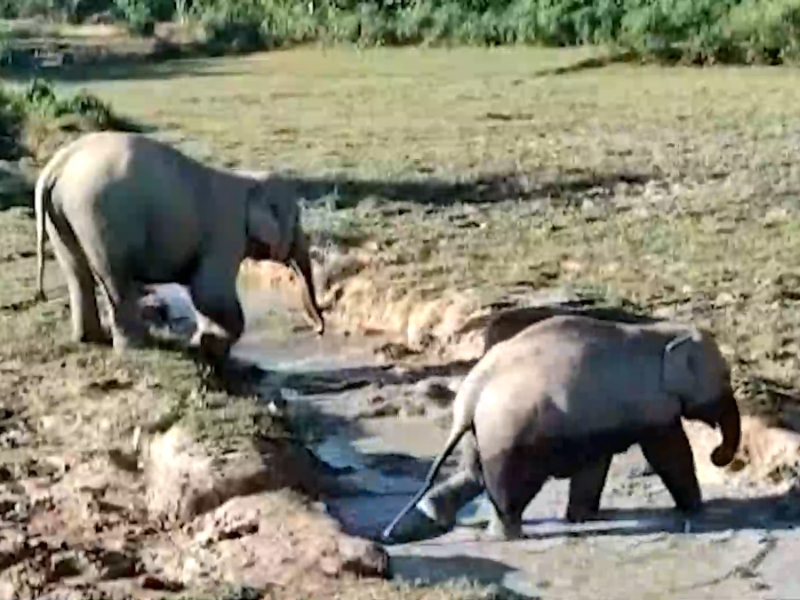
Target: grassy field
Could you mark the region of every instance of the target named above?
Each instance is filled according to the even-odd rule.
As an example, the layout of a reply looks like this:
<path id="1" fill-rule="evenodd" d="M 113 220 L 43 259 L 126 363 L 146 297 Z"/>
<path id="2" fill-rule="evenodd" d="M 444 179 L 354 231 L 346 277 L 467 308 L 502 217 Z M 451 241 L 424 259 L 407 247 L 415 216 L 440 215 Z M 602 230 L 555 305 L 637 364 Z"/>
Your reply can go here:
<path id="1" fill-rule="evenodd" d="M 800 141 L 799 72 L 788 68 L 666 68 L 620 64 L 597 68 L 573 68 L 600 52 L 592 50 L 476 49 L 307 49 L 236 58 L 80 68 L 52 72 L 58 90 L 85 88 L 111 103 L 118 113 L 157 128 L 156 135 L 211 163 L 253 169 L 286 169 L 328 195 L 305 213 L 310 228 L 370 241 L 374 259 L 361 274 L 377 299 L 394 292 L 420 301 L 470 291 L 487 303 L 509 298 L 518 303 L 537 288 L 559 286 L 712 327 L 732 362 L 742 408 L 748 413 L 788 414 L 800 397 L 800 172 L 795 153 Z M 33 224 L 26 206 L 0 212 L 0 341 L 0 389 L 11 398 L 6 426 L 29 441 L 3 450 L 6 463 L 33 444 L 38 458 L 63 453 L 77 434 L 85 443 L 72 449 L 88 456 L 131 434 L 132 425 L 175 409 L 208 431 L 246 435 L 263 416 L 246 397 L 232 409 L 226 396 L 207 392 L 198 384 L 193 367 L 175 355 L 147 351 L 123 362 L 102 350 L 83 351 L 66 341 L 68 318 L 65 291 L 53 261 L 49 263 L 51 303 L 28 308 L 34 280 Z M 96 404 L 85 405 L 86 389 L 105 390 Z M 46 427 L 55 418 L 74 425 L 67 438 L 63 429 Z M 394 588 L 377 586 L 369 597 L 393 597 Z M 420 591 L 420 597 L 448 597 L 447 590 Z"/>
<path id="2" fill-rule="evenodd" d="M 709 325 L 719 336 L 733 362 L 743 403 L 749 411 L 772 413 L 796 397 L 800 382 L 798 328 L 800 321 L 800 169 L 794 155 L 800 138 L 800 110 L 793 98 L 800 83 L 800 72 L 786 68 L 669 68 L 620 64 L 597 68 L 571 68 L 600 53 L 592 50 L 481 49 L 327 50 L 307 49 L 239 58 L 178 62 L 114 72 L 83 70 L 63 82 L 64 88 L 87 87 L 125 114 L 158 127 L 161 135 L 211 163 L 257 169 L 288 169 L 309 180 L 338 183 L 337 195 L 307 211 L 309 223 L 373 240 L 378 260 L 367 271 L 376 292 L 393 288 L 428 299 L 448 290 L 474 289 L 486 303 L 523 289 L 560 285 Z"/>

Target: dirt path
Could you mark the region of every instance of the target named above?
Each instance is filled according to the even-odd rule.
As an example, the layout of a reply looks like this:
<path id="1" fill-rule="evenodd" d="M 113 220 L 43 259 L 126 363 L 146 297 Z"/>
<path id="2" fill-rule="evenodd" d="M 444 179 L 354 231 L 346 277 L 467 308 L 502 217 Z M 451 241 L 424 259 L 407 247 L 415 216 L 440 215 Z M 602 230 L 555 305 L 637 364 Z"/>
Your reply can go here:
<path id="1" fill-rule="evenodd" d="M 602 520 L 575 527 L 563 521 L 567 498 L 567 481 L 550 481 L 526 511 L 526 540 L 514 542 L 488 541 L 482 535 L 487 506 L 483 496 L 462 510 L 458 527 L 445 535 L 420 542 L 388 546 L 394 575 L 434 582 L 464 575 L 508 588 L 526 597 L 625 598 L 767 598 L 800 596 L 800 581 L 787 570 L 800 549 L 800 534 L 794 527 L 800 520 L 797 500 L 784 494 L 790 483 L 775 484 L 720 477 L 700 481 L 708 503 L 706 513 L 687 524 L 674 515 L 670 496 L 657 476 L 649 474 L 638 447 L 615 459 L 604 491 Z M 436 420 L 447 418 L 447 407 L 437 408 L 423 398 L 432 385 L 448 383 L 441 369 L 402 368 L 382 363 L 373 350 L 379 343 L 374 339 L 338 338 L 331 334 L 320 340 L 301 332 L 288 345 L 266 332 L 249 332 L 238 347 L 239 356 L 256 361 L 271 372 L 266 385 L 279 385 L 291 413 L 316 423 L 316 452 L 333 467 L 353 470 L 347 476 L 358 482 L 365 494 L 328 501 L 328 510 L 352 533 L 372 538 L 389 521 L 421 483 L 433 456 L 442 445 L 446 430 Z"/>

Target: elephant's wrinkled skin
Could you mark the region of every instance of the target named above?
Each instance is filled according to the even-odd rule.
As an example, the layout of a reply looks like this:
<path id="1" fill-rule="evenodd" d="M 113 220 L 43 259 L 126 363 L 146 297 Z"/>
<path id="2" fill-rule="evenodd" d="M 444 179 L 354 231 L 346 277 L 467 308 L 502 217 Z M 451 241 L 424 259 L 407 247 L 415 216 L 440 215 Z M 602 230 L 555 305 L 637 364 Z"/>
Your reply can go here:
<path id="1" fill-rule="evenodd" d="M 637 442 L 657 474 L 661 477 L 680 510 L 690 513 L 700 509 L 702 504 L 692 453 L 679 418 L 697 419 L 722 430 L 722 444 L 712 452 L 712 463 L 721 467 L 730 464 L 740 443 L 741 427 L 738 407 L 731 387 L 729 369 L 710 333 L 677 323 L 623 324 L 577 316 L 554 316 L 529 326 L 511 338 L 492 347 L 467 375 L 454 400 L 452 429 L 445 448 L 432 467 L 423 487 L 383 532 L 384 539 L 392 541 L 392 532 L 403 516 L 419 502 L 417 513 L 425 514 L 442 527 L 451 526 L 458 508 L 485 489 L 497 513 L 490 529 L 508 539 L 521 535 L 521 514 L 549 477 L 571 478 L 567 519 L 580 522 L 595 516 L 612 457 Z M 461 471 L 420 502 L 430 489 L 444 461 L 465 434 L 469 433 Z"/>
<path id="2" fill-rule="evenodd" d="M 104 342 L 108 339 L 101 327 L 94 289 L 96 282 L 109 300 L 114 348 L 143 345 L 146 333 L 137 305 L 145 284 L 174 283 L 186 285 L 202 322 L 194 341 L 218 358 L 225 356 L 244 330 L 244 316 L 236 293 L 236 278 L 242 259 L 271 260 L 291 266 L 303 286 L 303 308 L 320 335 L 324 329 L 324 321 L 316 301 L 307 242 L 300 221 L 300 211 L 290 183 L 275 177 L 259 178 L 211 168 L 158 141 L 136 134 L 104 132 L 89 134 L 60 149 L 42 171 L 35 189 L 38 246 L 37 297 L 43 298 L 44 226 L 66 278 L 70 298 L 73 337 L 76 341 Z"/>
<path id="3" fill-rule="evenodd" d="M 510 309 L 493 314 L 486 318 L 486 325 L 483 332 L 484 354 L 493 346 L 512 337 L 530 325 L 554 316 L 583 316 L 608 321 L 633 324 L 653 324 L 664 320 L 652 316 L 639 314 L 616 307 L 575 307 L 567 305 L 544 305 Z"/>

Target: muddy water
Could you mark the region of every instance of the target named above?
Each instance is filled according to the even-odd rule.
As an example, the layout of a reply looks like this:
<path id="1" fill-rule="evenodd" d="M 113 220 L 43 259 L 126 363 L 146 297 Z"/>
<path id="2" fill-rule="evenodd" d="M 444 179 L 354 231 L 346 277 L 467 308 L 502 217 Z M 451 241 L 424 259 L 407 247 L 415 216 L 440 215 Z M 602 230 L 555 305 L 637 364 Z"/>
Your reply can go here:
<path id="1" fill-rule="evenodd" d="M 459 524 L 453 531 L 433 539 L 388 547 L 395 576 L 433 581 L 465 575 L 511 589 L 525 597 L 614 598 L 800 598 L 800 576 L 791 564 L 800 553 L 800 535 L 794 525 L 800 521 L 799 501 L 779 496 L 780 490 L 763 483 L 701 483 L 708 506 L 704 514 L 687 523 L 674 515 L 672 501 L 658 477 L 649 474 L 638 447 L 615 458 L 603 495 L 601 520 L 577 526 L 563 521 L 567 498 L 567 481 L 550 481 L 526 510 L 525 540 L 511 542 L 489 541 L 482 533 L 488 506 L 483 496 L 461 511 Z M 432 457 L 441 448 L 446 432 L 430 416 L 355 418 L 379 396 L 382 401 L 414 397 L 417 381 L 404 382 L 403 372 L 380 364 L 372 351 L 376 340 L 339 337 L 331 332 L 320 338 L 303 331 L 287 333 L 300 317 L 285 317 L 280 301 L 266 292 L 250 292 L 244 305 L 251 326 L 234 353 L 269 370 L 272 384 L 280 386 L 292 412 L 312 411 L 323 425 L 316 453 L 333 467 L 350 468 L 365 494 L 330 500 L 329 509 L 349 532 L 374 537 L 420 485 Z"/>

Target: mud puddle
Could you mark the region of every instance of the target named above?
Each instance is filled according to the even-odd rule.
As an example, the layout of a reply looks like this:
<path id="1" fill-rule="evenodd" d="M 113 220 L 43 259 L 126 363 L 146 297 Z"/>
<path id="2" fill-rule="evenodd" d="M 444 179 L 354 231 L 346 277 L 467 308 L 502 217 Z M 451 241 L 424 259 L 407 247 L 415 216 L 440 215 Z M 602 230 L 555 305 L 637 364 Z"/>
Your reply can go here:
<path id="1" fill-rule="evenodd" d="M 443 536 L 417 542 L 388 546 L 394 576 L 433 582 L 463 576 L 503 586 L 527 597 L 616 598 L 755 598 L 800 597 L 800 579 L 787 570 L 793 556 L 800 552 L 800 535 L 794 527 L 800 520 L 800 501 L 785 493 L 787 487 L 718 477 L 701 483 L 707 504 L 706 512 L 687 523 L 675 516 L 672 500 L 658 477 L 651 474 L 637 446 L 614 460 L 603 495 L 600 520 L 574 526 L 563 520 L 568 496 L 568 481 L 550 481 L 526 510 L 525 540 L 511 542 L 491 541 L 482 534 L 489 508 L 484 495 L 461 510 L 458 527 Z M 420 409 L 417 401 L 425 373 L 384 364 L 375 356 L 376 339 L 343 338 L 330 331 L 322 339 L 302 330 L 287 337 L 280 332 L 253 326 L 236 348 L 236 356 L 255 362 L 271 373 L 267 381 L 280 387 L 290 412 L 312 414 L 322 429 L 314 448 L 319 457 L 358 483 L 364 494 L 328 500 L 328 509 L 350 533 L 374 538 L 421 484 L 433 456 L 441 449 L 447 429 L 435 422 L 446 410 Z M 247 301 L 246 312 L 277 308 L 277 303 L 266 293 Z"/>

